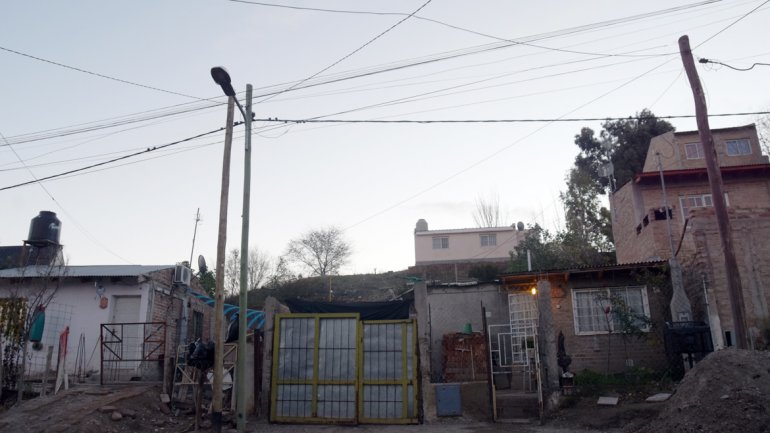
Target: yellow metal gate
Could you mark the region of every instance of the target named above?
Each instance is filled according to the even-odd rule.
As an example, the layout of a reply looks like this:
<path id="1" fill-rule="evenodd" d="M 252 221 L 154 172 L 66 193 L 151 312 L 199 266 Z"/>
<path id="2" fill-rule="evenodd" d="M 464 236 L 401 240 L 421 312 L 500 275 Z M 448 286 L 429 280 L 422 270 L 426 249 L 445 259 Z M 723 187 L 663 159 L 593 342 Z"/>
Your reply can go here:
<path id="1" fill-rule="evenodd" d="M 271 395 L 271 420 L 275 422 L 296 423 L 385 423 L 396 424 L 417 422 L 417 409 L 416 326 L 413 320 L 373 321 L 361 322 L 357 314 L 281 314 L 276 317 Z"/>

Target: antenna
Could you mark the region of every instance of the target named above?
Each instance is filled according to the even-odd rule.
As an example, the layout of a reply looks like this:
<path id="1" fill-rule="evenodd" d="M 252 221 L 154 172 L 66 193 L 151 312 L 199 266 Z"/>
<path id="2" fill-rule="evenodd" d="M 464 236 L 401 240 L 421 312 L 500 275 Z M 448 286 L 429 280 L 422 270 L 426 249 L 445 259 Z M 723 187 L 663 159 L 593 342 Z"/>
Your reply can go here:
<path id="1" fill-rule="evenodd" d="M 189 262 L 191 267 L 194 253 L 194 249 L 197 232 L 197 228 L 198 224 L 201 220 L 200 215 L 200 208 L 197 208 L 196 216 L 195 221 L 194 232 L 192 242 L 190 261 Z M 199 261 L 199 272 L 200 270 L 200 259 Z"/>
<path id="2" fill-rule="evenodd" d="M 200 274 L 204 274 L 208 271 L 205 259 L 203 255 L 199 255 L 198 258 L 198 269 Z"/>

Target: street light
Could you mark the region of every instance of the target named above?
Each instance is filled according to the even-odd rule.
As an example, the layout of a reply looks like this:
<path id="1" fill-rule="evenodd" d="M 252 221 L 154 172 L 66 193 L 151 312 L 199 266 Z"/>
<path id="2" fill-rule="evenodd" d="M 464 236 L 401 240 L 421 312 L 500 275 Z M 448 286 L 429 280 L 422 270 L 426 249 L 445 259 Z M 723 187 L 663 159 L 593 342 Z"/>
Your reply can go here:
<path id="1" fill-rule="evenodd" d="M 237 104 L 244 119 L 245 131 L 244 178 L 240 266 L 239 316 L 239 330 L 236 373 L 236 398 L 237 426 L 239 431 L 245 431 L 246 426 L 245 405 L 245 375 L 247 299 L 248 271 L 247 273 L 248 258 L 249 218 L 250 202 L 252 95 L 252 85 L 247 83 L 246 98 L 246 111 L 240 104 L 235 96 L 235 92 L 231 84 L 231 79 L 224 67 L 213 67 L 210 75 L 228 97 L 228 118 L 225 147 L 228 154 L 231 144 L 233 123 L 232 119 L 233 103 Z M 214 367 L 212 425 L 217 433 L 221 431 L 221 417 L 223 358 L 222 337 L 223 287 L 219 283 L 221 274 L 223 284 L 224 270 L 224 240 L 222 240 L 222 268 L 218 268 L 220 264 L 218 245 L 217 274 L 217 289 L 215 319 L 215 335 L 216 347 Z M 223 194 L 225 194 L 224 187 L 225 168 L 223 166 Z M 229 155 L 228 157 L 227 175 L 229 179 Z M 220 210 L 220 232 L 222 222 L 221 218 L 222 210 Z M 226 228 L 226 208 L 224 221 Z M 223 232 L 219 235 L 224 237 Z"/>

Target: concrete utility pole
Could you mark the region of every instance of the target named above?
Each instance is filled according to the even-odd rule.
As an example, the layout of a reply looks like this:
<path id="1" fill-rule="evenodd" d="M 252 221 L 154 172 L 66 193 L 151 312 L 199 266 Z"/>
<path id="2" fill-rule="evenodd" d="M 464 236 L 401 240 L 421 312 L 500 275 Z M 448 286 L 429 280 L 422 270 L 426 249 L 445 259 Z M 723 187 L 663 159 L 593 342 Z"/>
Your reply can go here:
<path id="1" fill-rule="evenodd" d="M 684 289 L 683 284 L 682 271 L 676 256 L 676 251 L 674 247 L 673 234 L 671 224 L 671 218 L 666 189 L 663 169 L 660 154 L 656 152 L 660 178 L 662 188 L 663 206 L 666 214 L 667 230 L 671 256 L 669 260 L 669 268 L 671 276 L 672 290 L 672 298 L 670 304 L 670 308 L 672 321 L 690 321 L 692 317 L 691 305 Z"/>
<path id="2" fill-rule="evenodd" d="M 222 417 L 223 350 L 224 339 L 223 334 L 224 290 L 224 276 L 226 249 L 227 214 L 228 208 L 231 148 L 233 131 L 234 105 L 234 96 L 228 96 L 226 129 L 224 149 L 220 205 L 217 253 L 215 282 L 216 281 L 215 303 L 214 312 L 215 316 L 214 335 L 213 339 L 215 344 L 215 359 L 213 369 L 212 398 L 212 427 L 216 433 L 221 433 Z"/>
<path id="3" fill-rule="evenodd" d="M 246 426 L 246 416 L 245 412 L 246 400 L 246 366 L 247 308 L 249 235 L 250 195 L 251 173 L 251 133 L 252 111 L 252 85 L 247 83 L 245 112 L 244 116 L 245 128 L 244 180 L 243 197 L 240 274 L 239 309 L 239 326 L 236 377 L 236 400 L 237 428 L 239 432 L 245 432 Z"/>
<path id="4" fill-rule="evenodd" d="M 733 319 L 736 345 L 740 350 L 750 347 L 746 330 L 745 313 L 741 280 L 733 246 L 731 227 L 724 197 L 722 179 L 714 146 L 713 138 L 708 121 L 708 116 L 704 93 L 699 78 L 692 55 L 688 35 L 683 35 L 678 41 L 683 64 L 692 88 L 695 103 L 696 119 L 707 168 L 708 176 L 712 192 L 712 199 L 721 238 L 724 256 L 727 280 L 727 285 Z"/>

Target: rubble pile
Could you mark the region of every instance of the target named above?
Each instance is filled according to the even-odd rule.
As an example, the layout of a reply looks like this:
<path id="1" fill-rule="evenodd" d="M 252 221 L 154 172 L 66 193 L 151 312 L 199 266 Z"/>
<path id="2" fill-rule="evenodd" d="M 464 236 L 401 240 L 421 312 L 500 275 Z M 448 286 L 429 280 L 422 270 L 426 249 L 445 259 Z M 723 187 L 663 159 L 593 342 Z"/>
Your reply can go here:
<path id="1" fill-rule="evenodd" d="M 702 432 L 770 432 L 770 352 L 728 349 L 712 353 L 688 372 L 677 387 L 676 392 L 656 418 L 642 426 L 638 425 L 625 429 L 625 433 L 652 433 L 675 432 L 679 433 Z"/>

